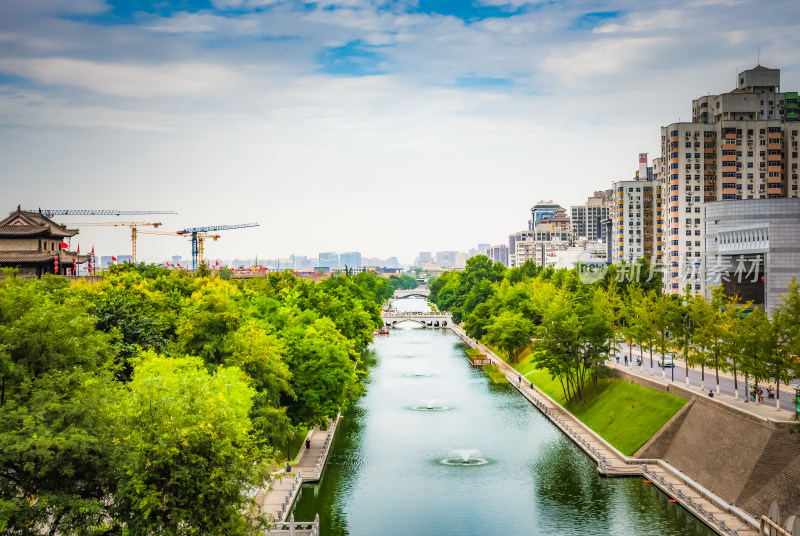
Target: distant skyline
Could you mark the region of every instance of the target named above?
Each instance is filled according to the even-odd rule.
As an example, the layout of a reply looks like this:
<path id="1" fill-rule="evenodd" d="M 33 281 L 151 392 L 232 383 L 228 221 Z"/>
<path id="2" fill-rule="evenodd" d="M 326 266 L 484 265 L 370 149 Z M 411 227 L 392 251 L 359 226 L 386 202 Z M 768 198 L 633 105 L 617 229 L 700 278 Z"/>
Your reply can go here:
<path id="1" fill-rule="evenodd" d="M 272 258 L 350 250 L 411 263 L 420 251 L 470 250 L 480 243 L 502 244 L 510 233 L 526 228 L 532 204 L 549 198 L 566 208 L 636 172 L 638 152 L 659 155 L 661 126 L 690 118 L 693 97 L 733 90 L 737 72 L 760 64 L 781 70 L 782 90 L 800 90 L 800 27 L 796 0 L 561 1 L 548 2 L 513 0 L 435 1 L 327 0 L 311 3 L 277 0 L 69 0 L 6 0 L 0 6 L 0 212 L 3 216 L 16 208 L 171 209 L 179 214 L 138 221 L 161 221 L 166 229 L 257 221 L 260 227 L 220 232 L 222 239 L 206 244 L 207 258 Z M 130 229 L 85 227 L 77 238 L 83 251 L 128 252 Z M 137 248 L 138 259 L 160 263 L 177 253 L 189 257 L 189 243 L 171 237 L 141 236 Z"/>

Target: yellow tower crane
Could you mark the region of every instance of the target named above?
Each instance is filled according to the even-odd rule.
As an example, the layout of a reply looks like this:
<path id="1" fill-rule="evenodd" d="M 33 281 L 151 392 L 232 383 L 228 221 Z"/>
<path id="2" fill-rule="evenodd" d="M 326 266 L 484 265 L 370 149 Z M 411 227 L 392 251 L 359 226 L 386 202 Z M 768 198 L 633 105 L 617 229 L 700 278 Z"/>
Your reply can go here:
<path id="1" fill-rule="evenodd" d="M 130 227 L 131 231 L 132 249 L 132 262 L 136 264 L 137 240 L 137 234 L 145 231 L 138 231 L 138 227 L 146 227 L 148 226 L 157 228 L 163 224 L 159 222 L 154 223 L 148 222 L 87 222 L 83 223 L 77 222 L 70 222 L 64 225 L 79 226 L 119 226 Z"/>
<path id="2" fill-rule="evenodd" d="M 201 265 L 204 261 L 204 240 L 209 238 L 215 241 L 219 239 L 222 236 L 218 234 L 201 233 L 197 233 L 197 241 Z M 190 239 L 192 239 L 191 235 L 182 234 L 178 232 L 162 231 L 138 231 L 142 234 L 168 236 L 172 236 Z"/>

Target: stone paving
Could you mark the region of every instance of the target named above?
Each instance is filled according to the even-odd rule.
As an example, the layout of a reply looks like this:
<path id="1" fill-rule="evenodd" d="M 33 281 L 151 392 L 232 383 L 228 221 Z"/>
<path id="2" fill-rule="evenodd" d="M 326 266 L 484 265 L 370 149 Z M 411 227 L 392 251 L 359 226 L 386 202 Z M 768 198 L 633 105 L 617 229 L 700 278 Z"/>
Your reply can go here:
<path id="1" fill-rule="evenodd" d="M 479 350 L 491 359 L 507 376 L 512 384 L 593 459 L 598 463 L 598 471 L 605 476 L 642 476 L 692 513 L 719 534 L 730 536 L 755 536 L 758 532 L 756 520 L 727 503 L 661 460 L 642 460 L 626 457 L 548 396 L 530 384 L 512 367 L 500 359 L 486 346 L 468 337 L 460 327 L 452 325 L 451 330 L 470 346 Z"/>
<path id="2" fill-rule="evenodd" d="M 310 447 L 306 448 L 304 443 L 294 462 L 291 474 L 284 471 L 276 472 L 268 490 L 260 490 L 255 499 L 263 512 L 271 515 L 274 520 L 285 520 L 302 483 L 318 481 L 322 473 L 332 439 L 338 424 L 338 417 L 327 430 L 321 430 L 318 425 L 309 434 Z"/>

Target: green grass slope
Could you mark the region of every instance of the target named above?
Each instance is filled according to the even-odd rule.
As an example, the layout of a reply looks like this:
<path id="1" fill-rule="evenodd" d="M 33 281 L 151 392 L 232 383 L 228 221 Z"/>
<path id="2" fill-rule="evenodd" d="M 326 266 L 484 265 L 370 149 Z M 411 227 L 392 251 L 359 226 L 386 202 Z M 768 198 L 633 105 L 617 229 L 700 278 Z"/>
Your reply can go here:
<path id="1" fill-rule="evenodd" d="M 658 392 L 626 381 L 609 378 L 599 379 L 596 386 L 588 387 L 585 403 L 567 403 L 560 382 L 556 379 L 552 379 L 547 371 L 536 369 L 532 363 L 530 353 L 526 351 L 520 363 L 514 365 L 525 381 L 530 382 L 567 409 L 575 416 L 625 455 L 631 456 L 673 417 L 688 401 L 671 394 Z M 506 359 L 502 353 L 493 350 L 499 357 Z"/>

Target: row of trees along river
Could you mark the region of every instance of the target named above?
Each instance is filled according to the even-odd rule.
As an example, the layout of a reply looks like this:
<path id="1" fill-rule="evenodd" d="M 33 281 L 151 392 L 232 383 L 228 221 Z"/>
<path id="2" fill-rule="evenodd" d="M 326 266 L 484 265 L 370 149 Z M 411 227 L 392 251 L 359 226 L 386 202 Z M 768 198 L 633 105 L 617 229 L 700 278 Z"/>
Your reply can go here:
<path id="1" fill-rule="evenodd" d="M 416 284 L 399 277 L 389 280 L 366 274 L 337 276 L 316 284 L 284 272 L 242 282 L 211 278 L 206 270 L 194 275 L 142 265 L 114 267 L 101 283 L 88 284 L 47 276 L 39 280 L 20 280 L 8 269 L 0 282 L 0 533 L 12 535 L 45 534 L 119 534 L 142 535 L 216 534 L 235 535 L 256 533 L 266 520 L 249 514 L 252 492 L 286 455 L 287 443 L 299 444 L 306 430 L 346 409 L 362 392 L 362 355 L 380 322 L 380 306 L 399 286 Z"/>
<path id="2" fill-rule="evenodd" d="M 366 393 L 345 415 L 337 430 L 320 484 L 304 484 L 294 510 L 295 519 L 312 519 L 318 512 L 323 536 L 370 535 L 413 536 L 425 535 L 492 536 L 519 534 L 538 536 L 584 534 L 596 536 L 711 536 L 713 532 L 654 487 L 638 479 L 601 478 L 593 461 L 507 382 L 495 383 L 480 369 L 469 366 L 463 342 L 449 330 L 425 329 L 407 321 L 387 337 L 376 338 L 365 356 L 371 364 Z M 424 300 L 404 299 L 394 302 L 398 310 L 429 311 Z"/>
<path id="3" fill-rule="evenodd" d="M 800 376 L 800 287 L 795 280 L 790 284 L 781 304 L 771 317 L 763 309 L 724 295 L 720 286 L 711 289 L 711 297 L 661 293 L 661 272 L 650 273 L 649 265 L 642 259 L 637 270 L 624 270 L 615 265 L 589 285 L 582 282 L 579 270 L 543 268 L 529 261 L 520 267 L 509 269 L 482 256 L 470 258 L 464 272 L 451 271 L 430 282 L 431 298 L 441 309 L 452 311 L 454 322 L 464 322 L 464 329 L 471 337 L 483 340 L 501 350 L 513 363 L 532 350 L 534 363 L 559 380 L 567 400 L 583 400 L 587 380 L 596 378 L 600 366 L 618 344 L 638 344 L 649 354 L 652 365 L 653 352 L 664 354 L 671 351 L 686 359 L 689 365 L 713 370 L 718 384 L 720 370 L 732 373 L 738 390 L 739 379 L 745 375 L 756 383 L 770 379 L 780 385 Z"/>

